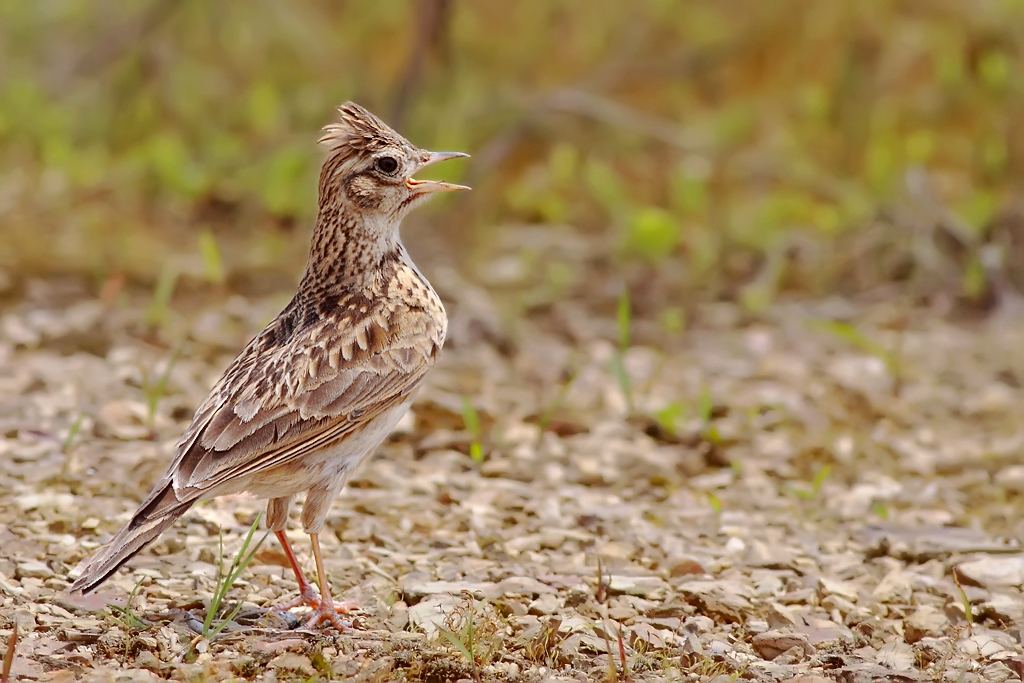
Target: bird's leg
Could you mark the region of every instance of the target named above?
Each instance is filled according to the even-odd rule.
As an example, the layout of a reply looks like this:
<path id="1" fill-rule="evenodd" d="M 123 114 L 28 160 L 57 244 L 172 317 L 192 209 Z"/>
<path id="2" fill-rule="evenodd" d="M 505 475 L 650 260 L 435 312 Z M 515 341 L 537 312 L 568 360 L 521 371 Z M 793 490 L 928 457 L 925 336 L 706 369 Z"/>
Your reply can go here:
<path id="1" fill-rule="evenodd" d="M 275 530 L 275 535 L 278 539 L 283 549 L 290 566 L 295 576 L 299 589 L 299 596 L 279 606 L 279 610 L 288 610 L 301 605 L 306 605 L 315 609 L 319 606 L 320 600 L 319 596 L 304 574 L 291 547 L 284 530 Z"/>
<path id="2" fill-rule="evenodd" d="M 316 607 L 319 602 L 319 596 L 313 586 L 306 578 L 285 533 L 288 522 L 288 515 L 291 502 L 291 496 L 272 498 L 268 500 L 266 517 L 268 526 L 275 534 L 283 550 L 296 579 L 299 590 L 299 596 L 273 608 L 279 611 L 286 611 L 296 607 L 303 606 Z"/>
<path id="3" fill-rule="evenodd" d="M 321 555 L 318 533 L 309 533 L 310 537 L 317 571 L 317 576 L 321 597 L 312 615 L 306 623 L 306 628 L 312 628 L 324 621 L 330 621 L 332 625 L 340 631 L 350 630 L 351 625 L 340 618 L 340 614 L 348 614 L 354 606 L 348 603 L 334 603 L 330 593 L 330 589 Z"/>

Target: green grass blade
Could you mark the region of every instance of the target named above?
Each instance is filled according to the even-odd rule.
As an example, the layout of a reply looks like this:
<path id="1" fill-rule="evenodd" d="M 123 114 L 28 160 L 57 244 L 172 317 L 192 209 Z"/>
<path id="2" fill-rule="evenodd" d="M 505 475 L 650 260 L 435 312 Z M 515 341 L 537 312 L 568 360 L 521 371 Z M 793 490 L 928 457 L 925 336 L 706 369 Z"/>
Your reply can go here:
<path id="1" fill-rule="evenodd" d="M 262 513 L 259 513 L 250 527 L 226 572 L 223 565 L 223 544 L 221 535 L 220 554 L 218 566 L 217 586 L 206 613 L 203 626 L 203 635 L 209 640 L 215 639 L 237 615 L 242 607 L 241 601 L 226 615 L 215 622 L 227 595 L 242 574 L 248 567 L 270 532 L 266 532 L 253 544 L 254 535 L 262 520 Z"/>
<path id="2" fill-rule="evenodd" d="M 203 230 L 199 235 L 199 248 L 203 263 L 204 274 L 208 282 L 217 285 L 222 285 L 226 280 L 225 270 L 220 248 L 214 234 L 209 230 Z"/>
<path id="3" fill-rule="evenodd" d="M 482 463 L 485 457 L 481 440 L 482 429 L 479 414 L 472 402 L 466 397 L 462 397 L 462 415 L 465 427 L 471 438 L 471 442 L 469 448 L 469 454 L 473 462 L 477 464 Z"/>

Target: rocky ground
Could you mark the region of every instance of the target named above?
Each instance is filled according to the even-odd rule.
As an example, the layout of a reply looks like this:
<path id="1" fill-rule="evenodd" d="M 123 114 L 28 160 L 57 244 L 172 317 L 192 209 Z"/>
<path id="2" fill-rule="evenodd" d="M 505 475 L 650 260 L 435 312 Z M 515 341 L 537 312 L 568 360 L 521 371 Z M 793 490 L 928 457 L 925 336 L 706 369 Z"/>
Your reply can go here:
<path id="1" fill-rule="evenodd" d="M 303 630 L 298 620 L 260 609 L 293 595 L 293 579 L 272 537 L 229 590 L 212 639 L 201 634 L 221 562 L 230 563 L 262 505 L 243 496 L 201 504 L 87 601 L 65 595 L 68 572 L 126 519 L 170 458 L 172 444 L 221 368 L 282 301 L 229 298 L 183 307 L 181 329 L 159 336 L 143 325 L 147 303 L 125 298 L 116 306 L 57 284 L 36 284 L 0 312 L 0 635 L 7 643 L 16 624 L 15 680 L 178 680 L 533 681 L 1018 681 L 1024 666 L 1024 552 L 1019 545 L 1024 477 L 1024 318 L 1009 314 L 956 322 L 896 307 L 835 302 L 779 306 L 753 319 L 730 307 L 704 308 L 681 333 L 639 333 L 619 347 L 615 330 L 567 304 L 553 321 L 519 326 L 512 341 L 496 333 L 483 304 L 454 306 L 451 345 L 408 419 L 335 504 L 322 542 L 336 594 L 362 605 L 350 634 Z M 291 535 L 307 568 L 313 564 L 297 518 Z"/>

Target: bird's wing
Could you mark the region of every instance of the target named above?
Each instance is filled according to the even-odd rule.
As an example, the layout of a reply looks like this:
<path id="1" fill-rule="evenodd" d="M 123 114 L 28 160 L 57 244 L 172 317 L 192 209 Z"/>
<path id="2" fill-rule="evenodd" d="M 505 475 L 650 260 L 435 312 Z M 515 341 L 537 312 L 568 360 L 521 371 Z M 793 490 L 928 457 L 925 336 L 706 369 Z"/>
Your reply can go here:
<path id="1" fill-rule="evenodd" d="M 290 321 L 284 312 L 247 346 L 214 387 L 178 445 L 178 454 L 170 474 L 178 499 L 197 497 L 228 481 L 274 467 L 338 442 L 373 420 L 383 412 L 408 400 L 436 358 L 445 336 L 444 320 L 422 309 L 405 306 L 356 306 L 340 301 L 327 314 L 306 325 Z"/>

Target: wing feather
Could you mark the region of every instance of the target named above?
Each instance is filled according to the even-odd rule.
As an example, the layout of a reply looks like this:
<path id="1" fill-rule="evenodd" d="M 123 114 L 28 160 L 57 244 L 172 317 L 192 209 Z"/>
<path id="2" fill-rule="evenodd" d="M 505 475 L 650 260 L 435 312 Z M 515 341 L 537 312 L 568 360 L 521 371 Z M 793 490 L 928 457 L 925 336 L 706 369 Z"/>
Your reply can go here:
<path id="1" fill-rule="evenodd" d="M 339 305 L 310 329 L 298 330 L 282 345 L 276 321 L 254 338 L 221 378 L 183 436 L 172 471 L 174 487 L 184 497 L 197 497 L 231 480 L 246 477 L 283 464 L 342 440 L 387 410 L 408 400 L 432 365 L 445 338 L 445 320 L 420 309 L 404 307 L 364 312 L 360 321 L 349 319 L 359 308 Z"/>

